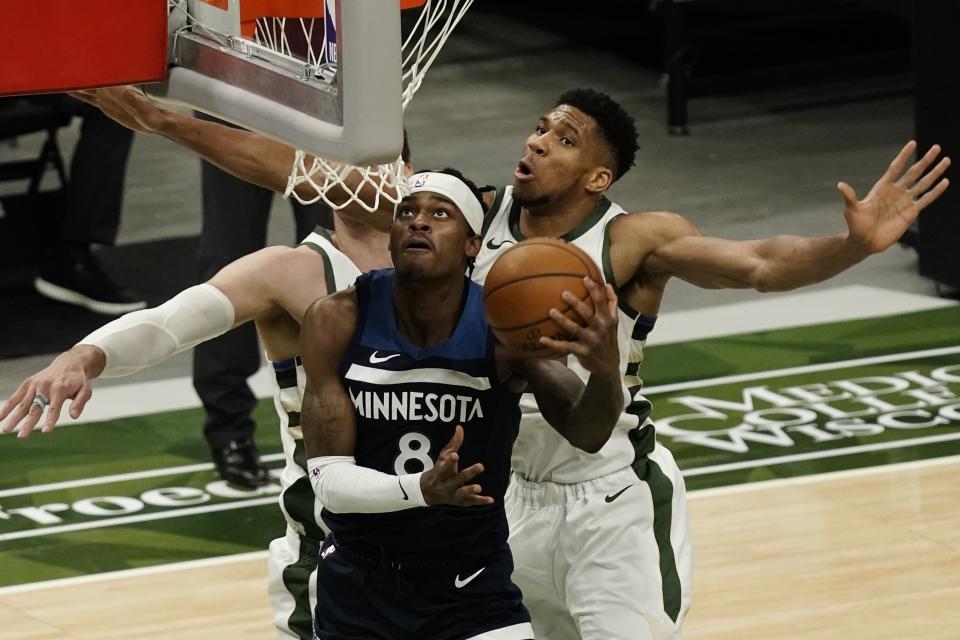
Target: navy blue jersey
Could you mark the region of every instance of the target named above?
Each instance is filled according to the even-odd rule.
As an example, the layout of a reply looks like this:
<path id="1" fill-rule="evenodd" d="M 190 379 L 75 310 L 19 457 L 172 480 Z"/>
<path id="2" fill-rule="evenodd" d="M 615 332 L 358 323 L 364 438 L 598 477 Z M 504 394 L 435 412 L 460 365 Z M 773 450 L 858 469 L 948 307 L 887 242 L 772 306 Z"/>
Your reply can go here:
<path id="1" fill-rule="evenodd" d="M 395 475 L 419 472 L 431 467 L 459 423 L 464 428 L 464 440 L 459 452 L 460 470 L 480 461 L 486 469 L 475 481 L 481 484 L 483 494 L 494 498 L 494 505 L 465 507 L 433 506 L 380 514 L 323 513 L 323 518 L 339 542 L 365 553 L 410 556 L 442 552 L 454 556 L 476 557 L 495 553 L 507 540 L 507 527 L 502 501 L 508 483 L 512 446 L 517 435 L 520 416 L 517 396 L 499 383 L 494 357 L 494 339 L 485 319 L 481 287 L 467 280 L 467 295 L 457 326 L 449 339 L 433 347 L 419 348 L 409 343 L 398 331 L 393 301 L 393 270 L 378 270 L 362 275 L 355 284 L 359 307 L 357 328 L 338 369 L 357 416 L 357 437 L 354 455 L 358 465 Z"/>

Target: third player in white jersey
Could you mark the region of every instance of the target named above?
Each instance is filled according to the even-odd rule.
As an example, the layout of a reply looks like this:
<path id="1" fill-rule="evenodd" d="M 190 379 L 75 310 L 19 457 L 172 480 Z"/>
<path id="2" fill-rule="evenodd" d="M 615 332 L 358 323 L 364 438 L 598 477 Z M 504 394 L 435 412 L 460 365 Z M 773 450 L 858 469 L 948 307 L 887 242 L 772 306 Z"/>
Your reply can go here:
<path id="1" fill-rule="evenodd" d="M 317 502 L 306 471 L 306 457 L 300 425 L 300 415 L 306 378 L 298 355 L 297 357 L 271 363 L 274 374 L 274 404 L 280 420 L 280 430 L 285 462 L 280 479 L 282 492 L 279 503 L 287 524 L 285 536 L 272 541 L 269 550 L 268 592 L 271 602 L 275 625 L 281 637 L 312 638 L 312 614 L 316 603 L 315 576 L 320 544 L 327 534 L 320 518 L 321 505 Z M 327 231 L 320 226 L 300 243 L 311 248 L 323 259 L 326 289 L 329 294 L 351 287 L 361 272 L 352 261 L 334 245 Z"/>

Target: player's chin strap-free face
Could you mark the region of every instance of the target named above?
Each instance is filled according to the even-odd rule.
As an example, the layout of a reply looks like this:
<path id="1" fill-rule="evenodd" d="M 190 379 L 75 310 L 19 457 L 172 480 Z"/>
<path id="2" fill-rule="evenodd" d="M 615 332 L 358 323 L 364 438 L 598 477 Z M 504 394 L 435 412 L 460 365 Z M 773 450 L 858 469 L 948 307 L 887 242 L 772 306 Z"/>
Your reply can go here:
<path id="1" fill-rule="evenodd" d="M 435 172 L 422 172 L 408 178 L 411 195 L 421 192 L 429 192 L 439 195 L 453 203 L 461 212 L 474 235 L 479 235 L 481 231 L 484 217 L 482 206 L 478 199 L 464 182 L 456 177 L 448 174 Z"/>

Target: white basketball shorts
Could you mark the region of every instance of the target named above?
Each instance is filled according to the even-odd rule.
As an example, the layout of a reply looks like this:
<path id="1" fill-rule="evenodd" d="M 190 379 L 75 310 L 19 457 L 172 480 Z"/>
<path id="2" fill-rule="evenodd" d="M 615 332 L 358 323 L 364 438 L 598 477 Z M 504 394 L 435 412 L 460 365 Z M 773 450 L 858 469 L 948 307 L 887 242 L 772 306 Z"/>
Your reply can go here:
<path id="1" fill-rule="evenodd" d="M 658 444 L 651 454 L 633 466 L 584 483 L 570 484 L 525 481 L 514 474 L 504 502 L 510 526 L 510 544 L 515 558 L 514 582 L 521 588 L 537 637 L 552 640 L 601 640 L 680 639 L 681 625 L 691 602 L 692 552 L 689 538 L 684 481 L 670 451 Z"/>

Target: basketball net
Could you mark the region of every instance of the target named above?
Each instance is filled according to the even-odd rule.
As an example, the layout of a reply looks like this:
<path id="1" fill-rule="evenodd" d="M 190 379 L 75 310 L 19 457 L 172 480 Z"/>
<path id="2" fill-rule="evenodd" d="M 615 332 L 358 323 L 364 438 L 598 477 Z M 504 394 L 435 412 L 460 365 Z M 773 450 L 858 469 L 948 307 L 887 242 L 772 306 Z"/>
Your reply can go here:
<path id="1" fill-rule="evenodd" d="M 289 5 L 300 8 L 302 13 L 322 13 L 322 17 L 255 17 L 249 20 L 241 13 L 243 34 L 226 38 L 230 47 L 292 68 L 312 79 L 333 82 L 336 76 L 337 56 L 334 12 L 335 0 L 286 0 Z M 364 167 L 338 163 L 317 157 L 301 149 L 297 149 L 284 194 L 306 205 L 322 201 L 335 210 L 357 205 L 369 212 L 376 212 L 386 201 L 395 205 L 407 194 L 405 163 L 400 157 L 388 164 Z M 421 84 L 427 72 L 454 29 L 472 5 L 473 0 L 398 0 L 406 13 L 419 12 L 414 26 L 402 42 L 402 106 L 405 111 Z M 295 189 L 307 183 L 317 195 L 303 198 Z M 283 5 L 285 0 L 272 0 L 273 6 Z M 225 0 L 204 0 L 211 3 Z M 173 6 L 178 0 L 168 0 Z"/>

